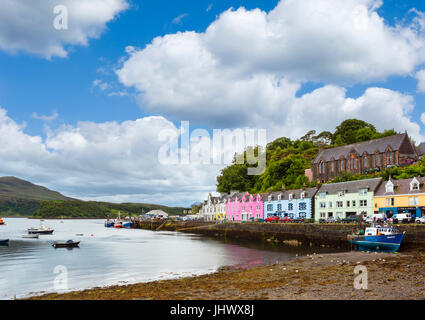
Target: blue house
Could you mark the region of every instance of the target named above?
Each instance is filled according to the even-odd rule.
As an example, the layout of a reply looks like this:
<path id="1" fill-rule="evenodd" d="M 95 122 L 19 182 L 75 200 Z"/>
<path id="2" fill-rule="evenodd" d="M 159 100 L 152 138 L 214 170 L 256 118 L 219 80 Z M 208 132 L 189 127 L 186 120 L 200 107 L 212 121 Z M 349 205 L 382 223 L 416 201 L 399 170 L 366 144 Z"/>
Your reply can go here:
<path id="1" fill-rule="evenodd" d="M 282 218 L 284 215 L 284 203 L 283 201 L 284 197 L 284 193 L 283 191 L 279 191 L 277 192 L 271 192 L 263 195 L 264 204 L 263 207 L 263 213 L 264 219 L 265 219 L 272 216 L 277 216 Z"/>
<path id="2" fill-rule="evenodd" d="M 308 219 L 314 219 L 314 197 L 317 192 L 317 188 L 308 188 L 304 189 L 290 190 L 285 191 L 284 196 L 283 202 L 284 210 L 284 217 L 287 216 L 293 219 L 299 219 L 297 218 Z"/>
<path id="3" fill-rule="evenodd" d="M 293 219 L 301 218 L 306 219 L 314 219 L 314 197 L 317 192 L 317 188 L 305 188 L 307 189 L 289 190 L 268 193 L 263 196 L 264 202 L 263 211 L 264 209 L 264 218 L 272 216 L 285 217 L 289 217 Z"/>

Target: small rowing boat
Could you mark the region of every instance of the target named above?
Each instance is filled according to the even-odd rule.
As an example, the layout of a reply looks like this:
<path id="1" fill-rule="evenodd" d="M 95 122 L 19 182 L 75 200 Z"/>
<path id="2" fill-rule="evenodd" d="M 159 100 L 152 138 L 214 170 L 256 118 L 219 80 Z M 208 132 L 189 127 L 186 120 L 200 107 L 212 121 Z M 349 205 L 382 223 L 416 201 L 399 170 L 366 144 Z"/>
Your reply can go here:
<path id="1" fill-rule="evenodd" d="M 78 242 L 71 240 L 67 240 L 69 241 L 55 241 L 52 245 L 53 247 L 58 248 L 67 248 L 78 247 L 80 242 L 81 241 L 76 241 Z"/>
<path id="2" fill-rule="evenodd" d="M 37 239 L 39 238 L 39 234 L 26 234 L 22 235 L 22 238 Z"/>

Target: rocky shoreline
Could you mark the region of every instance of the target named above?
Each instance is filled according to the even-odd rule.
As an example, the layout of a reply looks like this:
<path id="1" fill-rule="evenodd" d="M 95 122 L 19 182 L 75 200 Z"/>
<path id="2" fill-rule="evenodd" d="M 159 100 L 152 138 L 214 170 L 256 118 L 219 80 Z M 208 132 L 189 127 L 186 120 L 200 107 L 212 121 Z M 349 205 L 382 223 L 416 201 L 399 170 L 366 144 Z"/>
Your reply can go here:
<path id="1" fill-rule="evenodd" d="M 50 294 L 28 298 L 32 300 L 143 300 L 213 300 L 217 299 L 232 300 L 237 299 L 274 300 L 278 299 L 291 300 L 309 299 L 320 300 L 354 300 L 395 299 L 400 300 L 425 299 L 425 253 L 418 251 L 399 253 L 370 253 L 349 251 L 341 253 L 315 254 L 297 258 L 283 263 L 249 268 L 239 267 L 224 267 L 214 273 L 200 276 L 127 285 L 96 288 L 60 294 Z M 367 289 L 354 289 L 354 283 L 355 277 L 354 268 L 359 265 L 367 267 L 368 283 Z"/>

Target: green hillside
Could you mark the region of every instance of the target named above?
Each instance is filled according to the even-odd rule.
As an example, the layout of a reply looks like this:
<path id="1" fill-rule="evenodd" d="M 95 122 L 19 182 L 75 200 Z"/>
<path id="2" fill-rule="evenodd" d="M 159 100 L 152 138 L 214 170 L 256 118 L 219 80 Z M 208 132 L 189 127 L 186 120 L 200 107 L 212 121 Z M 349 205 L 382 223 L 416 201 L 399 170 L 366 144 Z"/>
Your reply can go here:
<path id="1" fill-rule="evenodd" d="M 334 132 L 324 131 L 318 134 L 313 130 L 307 132 L 304 136 L 294 140 L 284 137 L 279 138 L 268 144 L 265 151 L 257 147 L 253 150 L 257 156 L 259 152 L 266 152 L 267 165 L 265 171 L 262 175 L 247 175 L 247 168 L 251 166 L 246 160 L 246 150 L 243 154 L 235 156 L 233 164 L 223 169 L 217 179 L 217 191 L 227 193 L 233 190 L 246 191 L 252 193 L 259 193 L 280 190 L 284 185 L 286 189 L 295 189 L 316 186 L 316 182 L 310 183 L 305 175 L 305 169 L 311 168 L 311 163 L 317 154 L 320 146 L 328 148 L 376 139 L 397 134 L 395 130 L 391 129 L 380 132 L 371 124 L 357 119 L 347 119 L 335 128 Z M 332 182 L 337 182 L 362 179 L 380 176 L 388 179 L 390 174 L 394 180 L 416 176 L 425 176 L 425 160 L 411 166 L 403 168 L 390 168 L 378 173 L 357 175 L 347 173 Z M 245 159 L 244 163 L 240 164 L 236 163 L 236 159 Z"/>
<path id="2" fill-rule="evenodd" d="M 170 207 L 152 204 L 134 203 L 127 203 L 119 204 L 103 202 L 83 201 L 67 197 L 57 192 L 15 177 L 0 177 L 0 216 L 32 216 L 48 218 L 66 217 L 79 218 L 101 218 L 116 215 L 120 210 L 123 215 L 138 215 L 156 209 L 162 210 L 170 214 L 182 214 L 184 208 L 180 207 Z"/>

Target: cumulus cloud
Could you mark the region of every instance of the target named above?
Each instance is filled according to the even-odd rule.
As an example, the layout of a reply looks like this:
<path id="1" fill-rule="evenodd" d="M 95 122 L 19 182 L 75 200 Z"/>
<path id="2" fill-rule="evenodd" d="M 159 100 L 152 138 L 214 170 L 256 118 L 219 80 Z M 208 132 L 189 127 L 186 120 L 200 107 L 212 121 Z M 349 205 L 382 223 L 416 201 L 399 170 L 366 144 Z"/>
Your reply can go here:
<path id="1" fill-rule="evenodd" d="M 61 57 L 66 57 L 69 51 L 68 46 L 77 45 L 81 45 L 86 46 L 90 38 L 98 38 L 106 26 L 106 24 L 112 20 L 121 12 L 129 7 L 127 0 L 45 0 L 39 1 L 17 0 L 1 0 L 0 21 L 0 49 L 4 51 L 14 53 L 23 51 L 43 56 L 49 58 L 56 56 Z M 64 5 L 68 10 L 68 30 L 58 30 L 54 28 L 53 23 L 55 18 L 54 9 L 58 5 Z"/>
<path id="2" fill-rule="evenodd" d="M 80 122 L 76 126 L 64 125 L 56 130 L 48 132 L 46 139 L 26 134 L 23 126 L 9 118 L 5 109 L 0 108 L 0 158 L 1 164 L 0 175 L 14 175 L 46 186 L 76 198 L 96 200 L 125 201 L 160 203 L 174 205 L 189 205 L 196 200 L 203 199 L 208 192 L 215 189 L 215 177 L 224 165 L 205 165 L 193 163 L 185 164 L 165 164 L 158 159 L 159 150 L 168 142 L 160 137 L 164 130 L 177 136 L 181 132 L 179 128 L 165 118 L 152 116 L 131 121 L 98 123 L 90 122 Z"/>
<path id="3" fill-rule="evenodd" d="M 383 80 L 392 75 L 411 75 L 417 66 L 425 61 L 424 15 L 417 11 L 412 12 L 413 18 L 407 23 L 390 26 L 377 13 L 383 1 L 373 0 L 281 0 L 273 10 L 266 12 L 259 9 L 248 10 L 244 8 L 230 9 L 223 13 L 202 33 L 188 31 L 157 37 L 143 49 L 134 49 L 127 57 L 117 73 L 120 82 L 126 86 L 135 88 L 140 94 L 138 101 L 141 107 L 175 120 L 188 119 L 214 127 L 229 127 L 252 126 L 268 128 L 272 136 L 287 134 L 293 137 L 305 130 L 320 127 L 330 130 L 342 120 L 349 116 L 359 117 L 387 128 L 389 124 L 400 130 L 408 129 L 416 138 L 420 138 L 420 128 L 410 117 L 414 104 L 412 98 L 391 90 L 372 88 L 356 99 L 348 98 L 344 86 L 359 83 L 365 83 Z M 319 82 L 325 86 L 299 97 L 298 93 L 304 82 Z M 388 110 L 387 104 L 393 109 L 391 113 L 382 112 L 378 107 Z M 320 123 L 312 114 L 320 116 Z"/>

